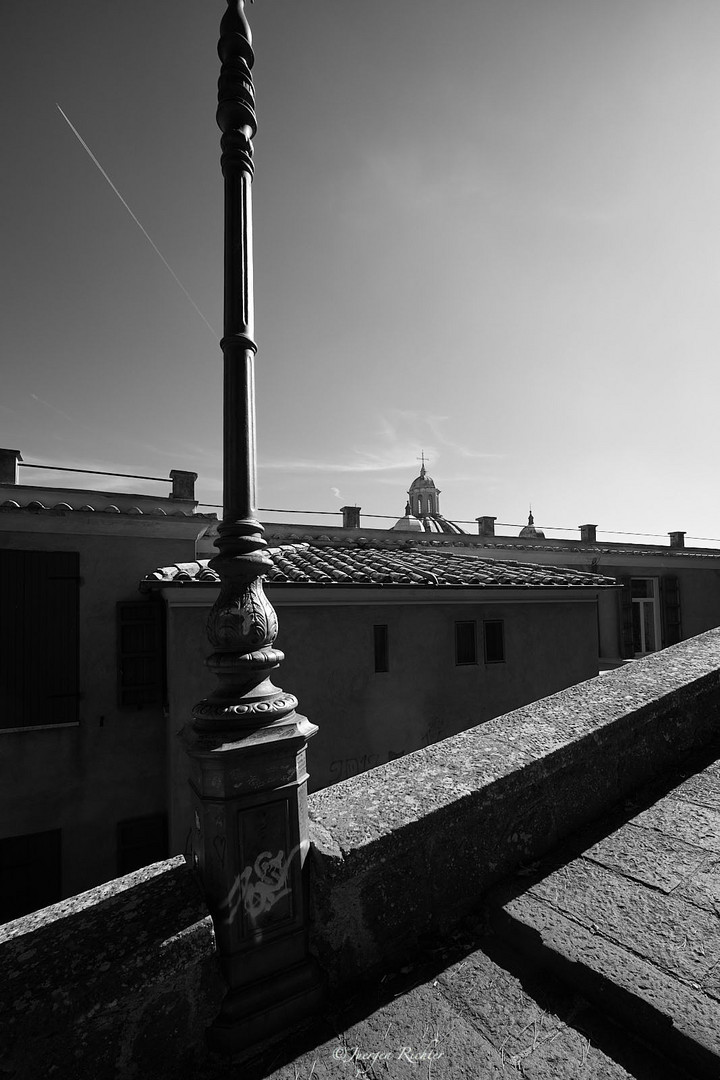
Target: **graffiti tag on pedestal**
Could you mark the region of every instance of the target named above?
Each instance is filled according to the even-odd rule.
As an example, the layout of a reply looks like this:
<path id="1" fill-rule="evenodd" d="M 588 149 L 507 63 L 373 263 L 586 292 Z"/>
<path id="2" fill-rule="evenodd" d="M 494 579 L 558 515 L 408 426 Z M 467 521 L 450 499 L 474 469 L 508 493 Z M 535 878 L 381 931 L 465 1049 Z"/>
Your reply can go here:
<path id="1" fill-rule="evenodd" d="M 228 913 L 224 921 L 228 925 L 233 924 L 241 905 L 253 926 L 260 916 L 271 910 L 283 898 L 291 893 L 291 889 L 287 882 L 290 867 L 293 859 L 300 849 L 299 845 L 295 846 L 285 859 L 282 849 L 275 856 L 269 851 L 261 852 L 251 865 L 246 866 L 236 878 L 227 896 L 220 906 L 220 910 L 227 908 Z"/>

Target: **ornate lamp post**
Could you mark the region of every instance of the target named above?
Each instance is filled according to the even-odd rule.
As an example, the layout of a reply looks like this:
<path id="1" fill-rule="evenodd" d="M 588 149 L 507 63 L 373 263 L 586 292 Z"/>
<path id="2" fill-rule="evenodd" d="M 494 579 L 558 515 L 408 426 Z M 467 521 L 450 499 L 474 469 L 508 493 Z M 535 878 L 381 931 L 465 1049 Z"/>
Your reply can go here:
<path id="1" fill-rule="evenodd" d="M 297 698 L 277 688 L 271 680 L 284 655 L 274 647 L 278 618 L 263 592 L 262 579 L 270 564 L 256 510 L 256 451 L 255 447 L 252 222 L 253 138 L 257 130 L 252 73 L 254 57 L 243 0 L 228 0 L 218 47 L 221 63 L 217 118 L 220 129 L 225 192 L 224 395 L 224 510 L 216 544 L 219 554 L 210 562 L 221 578 L 220 594 L 209 617 L 207 630 L 212 652 L 206 662 L 219 681 L 215 690 L 195 707 L 185 741 L 191 764 L 190 781 L 194 799 L 193 857 L 200 871 L 215 925 L 218 948 L 229 988 L 219 1016 L 207 1033 L 210 1046 L 229 1054 L 280 1031 L 319 1006 L 322 982 L 307 951 L 305 861 L 308 850 L 306 743 L 318 728 L 296 712 Z"/>

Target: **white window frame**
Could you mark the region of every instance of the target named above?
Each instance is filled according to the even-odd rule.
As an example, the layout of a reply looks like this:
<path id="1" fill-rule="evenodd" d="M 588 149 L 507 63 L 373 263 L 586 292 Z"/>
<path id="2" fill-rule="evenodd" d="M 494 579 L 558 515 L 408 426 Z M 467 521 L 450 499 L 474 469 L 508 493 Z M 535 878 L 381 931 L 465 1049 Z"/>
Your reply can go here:
<path id="1" fill-rule="evenodd" d="M 640 622 L 641 644 L 645 646 L 645 626 L 644 613 L 641 608 L 645 605 L 653 605 L 653 623 L 655 639 L 655 649 L 644 649 L 634 652 L 634 657 L 644 657 L 662 649 L 661 636 L 661 628 L 659 586 L 659 578 L 632 576 L 631 581 L 631 592 L 633 581 L 644 581 L 650 583 L 652 595 L 644 598 L 632 598 L 633 610 L 633 626 L 634 624 L 634 607 L 637 603 L 640 608 Z"/>

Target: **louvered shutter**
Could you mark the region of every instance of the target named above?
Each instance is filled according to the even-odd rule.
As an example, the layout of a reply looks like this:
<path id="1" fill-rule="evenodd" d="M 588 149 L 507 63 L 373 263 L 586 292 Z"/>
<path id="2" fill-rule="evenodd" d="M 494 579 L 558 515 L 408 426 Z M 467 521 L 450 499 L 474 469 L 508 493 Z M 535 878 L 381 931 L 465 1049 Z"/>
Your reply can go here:
<path id="1" fill-rule="evenodd" d="M 163 609 L 161 604 L 153 601 L 128 601 L 117 604 L 118 620 L 118 684 L 119 704 L 126 707 L 139 706 L 162 703 L 164 694 L 163 633 Z"/>
<path id="2" fill-rule="evenodd" d="M 52 723 L 73 723 L 79 720 L 79 554 L 72 552 L 52 553 L 52 559 L 41 558 L 46 554 L 32 551 L 31 556 L 41 556 L 37 573 L 32 573 L 30 580 L 38 587 L 37 608 L 45 613 L 44 624 L 46 631 L 43 653 L 43 670 L 45 674 L 46 698 L 41 707 L 45 716 L 52 714 Z M 39 723 L 48 722 L 40 717 Z"/>
<path id="3" fill-rule="evenodd" d="M 622 577 L 617 580 L 623 586 L 620 595 L 620 655 L 627 660 L 635 656 L 633 629 L 633 614 L 631 577 Z"/>
<path id="4" fill-rule="evenodd" d="M 661 578 L 660 587 L 661 591 L 663 646 L 668 646 L 682 641 L 682 632 L 679 581 L 675 575 L 666 575 Z"/>
<path id="5" fill-rule="evenodd" d="M 11 728 L 77 723 L 79 695 L 79 556 L 76 552 L 11 551 L 0 551 L 0 727 Z"/>

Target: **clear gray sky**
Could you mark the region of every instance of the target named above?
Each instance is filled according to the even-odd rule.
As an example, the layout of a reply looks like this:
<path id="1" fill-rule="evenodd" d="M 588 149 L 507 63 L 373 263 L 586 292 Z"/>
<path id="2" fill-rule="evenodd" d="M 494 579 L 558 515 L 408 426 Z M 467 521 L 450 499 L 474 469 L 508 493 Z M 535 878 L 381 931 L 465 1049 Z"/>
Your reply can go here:
<path id="1" fill-rule="evenodd" d="M 349 501 L 377 514 L 400 514 L 423 448 L 447 517 L 469 520 L 482 513 L 522 524 L 530 500 L 539 526 L 597 524 L 608 529 L 720 537 L 717 400 L 720 334 L 720 3 L 704 0 L 261 0 L 247 9 L 254 31 L 259 127 L 256 145 L 255 232 L 260 506 L 333 510 Z M 21 449 L 26 460 L 163 475 L 172 467 L 196 470 L 202 499 L 220 503 L 222 193 L 215 109 L 218 63 L 215 50 L 223 0 L 3 0 L 0 15 L 3 206 L 0 445 Z M 210 331 L 58 113 L 59 102 L 216 332 Z"/>

